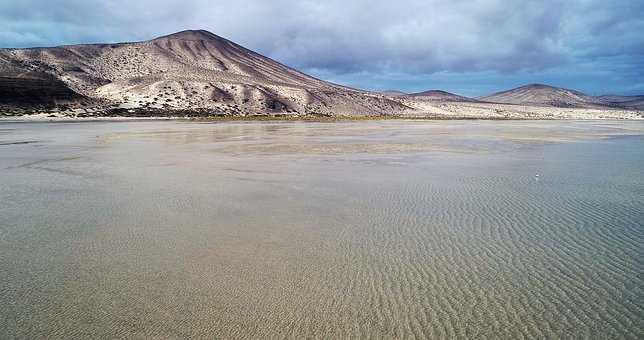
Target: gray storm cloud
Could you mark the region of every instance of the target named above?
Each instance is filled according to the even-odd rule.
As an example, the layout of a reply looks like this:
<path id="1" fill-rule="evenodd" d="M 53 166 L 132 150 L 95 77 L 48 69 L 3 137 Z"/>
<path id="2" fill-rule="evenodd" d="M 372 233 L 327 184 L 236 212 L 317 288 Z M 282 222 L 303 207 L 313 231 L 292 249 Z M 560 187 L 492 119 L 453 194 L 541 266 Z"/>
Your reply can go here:
<path id="1" fill-rule="evenodd" d="M 195 0 L 172 1 L 162 0 L 115 0 L 93 1 L 67 0 L 0 1 L 0 47 L 19 47 L 107 41 L 144 40 L 183 29 L 196 28 L 206 29 L 295 67 L 331 74 L 374 73 L 430 74 L 438 72 L 497 72 L 501 74 L 521 72 L 537 72 L 572 64 L 595 63 L 603 58 L 623 57 L 625 63 L 636 63 L 644 54 L 644 2 L 635 0 L 617 2 L 582 0 L 565 1 L 561 0 L 528 1 L 488 0 L 463 1 L 431 0 L 368 1 L 364 0 L 292 1 L 239 0 L 234 2 Z M 642 70 L 630 70 L 640 75 Z"/>

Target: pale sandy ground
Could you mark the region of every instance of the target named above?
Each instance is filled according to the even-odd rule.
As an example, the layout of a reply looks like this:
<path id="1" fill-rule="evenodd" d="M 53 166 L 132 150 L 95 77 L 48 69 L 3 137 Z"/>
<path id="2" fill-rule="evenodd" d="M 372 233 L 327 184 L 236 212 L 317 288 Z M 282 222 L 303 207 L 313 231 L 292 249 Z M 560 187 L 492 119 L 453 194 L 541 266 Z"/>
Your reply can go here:
<path id="1" fill-rule="evenodd" d="M 419 112 L 434 116 L 449 117 L 478 118 L 497 118 L 501 119 L 505 118 L 516 119 L 644 119 L 644 114 L 640 111 L 634 111 L 618 109 L 571 108 L 547 107 L 489 103 L 445 102 L 434 102 L 404 99 L 403 98 L 402 103 L 416 110 L 410 111 L 410 115 Z"/>
<path id="2" fill-rule="evenodd" d="M 0 339 L 416 339 L 559 339 L 640 339 L 644 329 L 640 300 L 644 293 L 644 278 L 641 274 L 644 176 L 644 138 L 640 137 L 644 121 L 387 121 L 320 123 L 265 122 L 203 124 L 199 122 L 37 123 L 4 124 L 0 138 L 0 250 Z"/>
<path id="3" fill-rule="evenodd" d="M 184 117 L 128 117 L 124 116 L 102 117 L 76 117 L 68 116 L 58 113 L 39 113 L 41 114 L 7 117 L 0 117 L 0 121 L 113 121 L 120 120 L 124 121 L 141 120 L 169 120 L 184 119 Z"/>
<path id="4" fill-rule="evenodd" d="M 398 113 L 394 113 L 390 116 L 385 115 L 363 116 L 337 116 L 332 118 L 343 119 L 358 119 L 368 117 L 377 119 L 384 118 L 399 118 L 474 119 L 564 119 L 580 120 L 589 119 L 620 119 L 639 120 L 644 119 L 644 112 L 619 109 L 565 108 L 486 103 L 446 102 L 425 101 L 399 98 L 400 102 L 411 109 Z M 181 115 L 171 116 L 129 117 L 125 116 L 95 117 L 76 117 L 67 113 L 56 112 L 20 116 L 0 117 L 0 119 L 9 120 L 45 121 L 54 120 L 98 120 L 165 119 L 183 119 L 187 117 Z M 275 116 L 274 119 L 303 117 L 307 116 L 295 113 Z M 226 116 L 230 119 L 240 118 L 247 119 L 253 116 L 244 115 L 240 116 Z M 258 114 L 258 118 L 264 119 L 269 116 Z M 213 115 L 218 111 L 213 111 Z"/>

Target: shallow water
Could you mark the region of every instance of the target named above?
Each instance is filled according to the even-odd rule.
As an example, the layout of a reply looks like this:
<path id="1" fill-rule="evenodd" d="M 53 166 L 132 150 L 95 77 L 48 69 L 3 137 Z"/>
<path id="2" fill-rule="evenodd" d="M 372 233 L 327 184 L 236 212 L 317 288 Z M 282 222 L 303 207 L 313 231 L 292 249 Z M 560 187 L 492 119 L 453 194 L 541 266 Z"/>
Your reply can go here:
<path id="1" fill-rule="evenodd" d="M 0 123 L 0 338 L 369 338 L 641 338 L 644 333 L 644 122 L 549 122 L 403 121 L 319 123 L 273 122 L 235 122 L 207 123 L 150 121 L 146 122 Z"/>

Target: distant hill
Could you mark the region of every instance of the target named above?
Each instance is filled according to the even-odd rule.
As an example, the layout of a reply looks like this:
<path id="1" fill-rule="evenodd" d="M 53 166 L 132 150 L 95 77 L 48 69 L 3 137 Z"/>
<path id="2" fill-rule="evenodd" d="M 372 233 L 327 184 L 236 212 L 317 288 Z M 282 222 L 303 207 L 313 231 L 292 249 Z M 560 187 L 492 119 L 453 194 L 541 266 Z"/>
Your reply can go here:
<path id="1" fill-rule="evenodd" d="M 489 102 L 511 104 L 529 105 L 580 108 L 593 108 L 606 106 L 606 104 L 596 97 L 590 96 L 574 90 L 556 87 L 540 84 L 532 84 L 513 89 L 496 93 L 491 95 L 478 98 L 481 100 Z"/>
<path id="2" fill-rule="evenodd" d="M 644 98 L 639 98 L 641 99 L 636 99 L 629 101 L 623 102 L 619 104 L 622 107 L 628 109 L 640 110 L 644 110 Z"/>
<path id="3" fill-rule="evenodd" d="M 478 102 L 478 100 L 458 95 L 448 92 L 440 90 L 430 90 L 422 92 L 414 93 L 407 95 L 410 97 L 414 97 L 419 99 L 423 99 L 439 101 L 464 102 Z"/>
<path id="4" fill-rule="evenodd" d="M 609 95 L 603 95 L 601 96 L 595 97 L 607 105 L 623 107 L 624 108 L 631 109 L 644 110 L 644 95 L 627 96 Z"/>
<path id="5" fill-rule="evenodd" d="M 407 96 L 407 93 L 401 91 L 395 90 L 387 90 L 383 91 L 380 91 L 379 93 L 386 96 L 392 97 L 396 97 Z"/>

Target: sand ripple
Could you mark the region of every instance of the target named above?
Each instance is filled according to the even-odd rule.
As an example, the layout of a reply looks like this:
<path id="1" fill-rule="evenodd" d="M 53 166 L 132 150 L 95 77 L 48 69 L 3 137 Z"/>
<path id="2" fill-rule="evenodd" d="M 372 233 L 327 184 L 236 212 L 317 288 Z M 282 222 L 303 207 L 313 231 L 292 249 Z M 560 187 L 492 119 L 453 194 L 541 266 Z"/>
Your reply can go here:
<path id="1" fill-rule="evenodd" d="M 641 124 L 609 122 L 378 122 L 333 124 L 128 122 L 122 123 L 51 125 L 13 124 L 5 140 L 37 140 L 41 143 L 3 145 L 0 155 L 0 273 L 0 338 L 456 338 L 579 338 L 640 339 L 644 333 L 644 223 L 644 162 Z"/>

